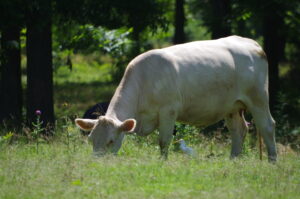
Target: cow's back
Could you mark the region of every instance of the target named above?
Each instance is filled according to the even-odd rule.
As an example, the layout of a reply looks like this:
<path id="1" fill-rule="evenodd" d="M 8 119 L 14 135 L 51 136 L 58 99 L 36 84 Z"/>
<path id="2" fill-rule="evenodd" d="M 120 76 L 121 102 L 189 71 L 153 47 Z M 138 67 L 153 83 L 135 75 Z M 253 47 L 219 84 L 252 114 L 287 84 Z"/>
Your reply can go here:
<path id="1" fill-rule="evenodd" d="M 211 124 L 221 119 L 233 109 L 237 101 L 246 97 L 248 90 L 254 87 L 261 87 L 266 81 L 267 66 L 263 56 L 263 52 L 261 48 L 255 41 L 235 36 L 217 40 L 193 42 L 174 46 L 162 49 L 150 51 L 139 56 L 133 60 L 130 64 L 131 69 L 133 69 L 136 78 L 138 77 L 140 82 L 139 101 L 139 113 L 145 114 L 148 120 L 155 120 L 162 107 L 168 106 L 173 108 L 177 115 L 179 120 L 192 124 L 205 125 Z"/>

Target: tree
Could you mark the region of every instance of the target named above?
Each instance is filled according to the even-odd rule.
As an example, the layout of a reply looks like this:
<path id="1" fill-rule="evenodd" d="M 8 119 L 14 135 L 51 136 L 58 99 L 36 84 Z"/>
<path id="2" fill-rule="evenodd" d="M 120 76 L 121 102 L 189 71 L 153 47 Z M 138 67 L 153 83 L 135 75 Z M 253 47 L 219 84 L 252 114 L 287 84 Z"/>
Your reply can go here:
<path id="1" fill-rule="evenodd" d="M 15 127 L 21 123 L 22 115 L 22 97 L 21 74 L 21 68 L 20 45 L 20 30 L 22 26 L 23 16 L 22 11 L 23 13 L 22 2 L 19 0 L 4 0 L 0 2 L 0 18 L 4 20 L 0 23 L 1 41 L 1 50 L 0 61 L 1 65 L 0 72 L 1 73 L 0 80 L 0 122 L 6 120 L 6 121 L 11 120 L 14 124 Z"/>
<path id="2" fill-rule="evenodd" d="M 202 20 L 204 25 L 207 26 L 211 33 L 211 39 L 215 39 L 228 36 L 231 35 L 231 28 L 232 30 L 231 23 L 232 17 L 231 8 L 231 4 L 233 0 L 208 0 L 204 1 L 196 0 L 191 0 L 190 4 L 191 10 L 192 11 L 194 15 L 198 15 L 201 19 Z"/>
<path id="3" fill-rule="evenodd" d="M 20 123 L 22 115 L 21 110 L 22 112 L 22 96 L 21 75 L 20 38 L 20 30 L 18 26 L 10 26 L 2 29 L 1 40 L 1 73 L 1 103 L 0 119 L 1 121 L 6 120 L 12 120 L 16 123 Z"/>
<path id="4" fill-rule="evenodd" d="M 173 40 L 173 43 L 176 44 L 184 43 L 186 39 L 185 33 L 184 31 L 185 19 L 184 4 L 184 0 L 175 0 L 175 32 Z"/>
<path id="5" fill-rule="evenodd" d="M 52 75 L 53 77 L 52 62 L 52 51 L 51 22 L 52 13 L 51 0 L 34 0 L 29 6 L 26 15 L 26 25 L 27 29 L 26 38 L 27 64 L 27 118 L 29 122 L 35 120 L 35 110 L 42 110 L 41 118 L 45 126 L 47 123 L 54 124 L 53 91 L 53 82 Z"/>
<path id="6" fill-rule="evenodd" d="M 215 39 L 231 35 L 230 16 L 230 12 L 231 8 L 230 4 L 230 0 L 210 0 L 211 8 L 211 14 L 214 15 L 210 23 L 212 34 L 212 38 Z"/>
<path id="7" fill-rule="evenodd" d="M 279 1 L 273 1 L 275 2 L 270 2 L 263 7 L 265 7 L 263 15 L 263 31 L 264 45 L 264 49 L 267 55 L 269 66 L 269 80 L 270 88 L 269 86 L 270 100 L 270 107 L 273 112 L 278 102 L 278 92 L 280 87 L 279 76 L 279 63 L 284 55 L 285 39 L 285 30 L 284 19 L 285 5 Z"/>
<path id="8" fill-rule="evenodd" d="M 14 108 L 21 110 L 22 104 L 21 95 L 20 66 L 20 51 L 12 53 L 11 49 L 8 48 L 7 41 L 13 39 L 18 42 L 19 38 L 17 31 L 26 26 L 27 75 L 27 82 L 26 103 L 27 117 L 29 124 L 35 119 L 35 110 L 42 110 L 41 118 L 45 124 L 54 122 L 53 94 L 52 65 L 52 19 L 55 19 L 55 25 L 74 23 L 82 25 L 87 24 L 91 24 L 95 26 L 103 26 L 108 28 L 133 27 L 133 31 L 138 44 L 140 39 L 139 34 L 147 29 L 154 30 L 158 27 L 167 27 L 166 21 L 163 15 L 165 1 L 161 0 L 139 0 L 126 2 L 122 0 L 105 0 L 101 1 L 89 0 L 35 0 L 31 1 L 27 0 L 4 0 L 0 2 L 0 18 L 4 21 L 0 24 L 1 38 L 1 46 L 2 54 L 1 61 L 1 101 L 0 105 L 1 111 L 1 120 L 6 115 L 15 115 L 20 118 L 20 111 L 15 111 Z M 17 103 L 12 103 L 11 99 L 17 100 Z M 14 67 L 5 67 L 14 63 Z M 4 106 L 9 111 L 2 111 Z M 8 91 L 15 91 L 17 92 L 6 93 Z M 7 81 L 9 76 L 11 81 Z M 13 96 L 15 93 L 18 97 Z M 9 106 L 4 105 L 9 103 Z"/>

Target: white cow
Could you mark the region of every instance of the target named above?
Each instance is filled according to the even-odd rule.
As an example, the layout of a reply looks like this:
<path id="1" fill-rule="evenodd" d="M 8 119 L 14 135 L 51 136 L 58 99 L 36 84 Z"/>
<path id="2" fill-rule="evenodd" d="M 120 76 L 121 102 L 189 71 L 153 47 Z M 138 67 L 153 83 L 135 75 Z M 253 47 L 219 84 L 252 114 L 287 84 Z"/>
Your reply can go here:
<path id="1" fill-rule="evenodd" d="M 97 154 L 103 154 L 107 152 L 115 153 L 120 149 L 125 133 L 134 132 L 138 135 L 145 136 L 158 129 L 159 133 L 159 143 L 162 155 L 167 158 L 169 145 L 172 139 L 174 124 L 176 120 L 188 124 L 200 126 L 210 125 L 224 118 L 228 128 L 231 132 L 232 144 L 231 157 L 235 157 L 241 153 L 243 140 L 247 130 L 247 125 L 243 116 L 244 110 L 250 111 L 259 132 L 262 136 L 267 147 L 269 160 L 276 161 L 277 154 L 275 144 L 275 123 L 270 113 L 268 94 L 268 65 L 265 54 L 261 47 L 253 40 L 236 36 L 232 36 L 215 40 L 193 42 L 149 51 L 138 56 L 130 62 L 120 83 L 111 101 L 106 115 L 94 120 L 84 119 L 75 119 L 76 123 L 82 130 L 91 130 L 89 137 L 93 144 L 93 151 Z"/>

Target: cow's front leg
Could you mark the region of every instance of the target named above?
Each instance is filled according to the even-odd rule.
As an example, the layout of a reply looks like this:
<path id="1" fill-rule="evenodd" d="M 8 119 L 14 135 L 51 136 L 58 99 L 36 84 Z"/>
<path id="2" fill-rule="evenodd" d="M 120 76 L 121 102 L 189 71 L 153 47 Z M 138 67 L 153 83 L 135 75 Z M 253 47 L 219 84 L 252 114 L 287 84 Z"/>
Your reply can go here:
<path id="1" fill-rule="evenodd" d="M 161 156 L 163 159 L 167 159 L 168 157 L 168 152 L 170 144 L 172 140 L 172 130 L 170 135 L 169 131 L 168 133 L 165 132 L 161 133 L 160 131 L 159 136 L 159 144 L 160 148 Z"/>
<path id="2" fill-rule="evenodd" d="M 175 121 L 176 120 L 175 113 L 174 111 L 165 111 L 160 113 L 159 126 L 159 144 L 161 153 L 161 157 L 164 159 L 166 159 L 168 158 L 168 154 L 169 146 L 171 142 L 173 137 L 173 133 Z"/>

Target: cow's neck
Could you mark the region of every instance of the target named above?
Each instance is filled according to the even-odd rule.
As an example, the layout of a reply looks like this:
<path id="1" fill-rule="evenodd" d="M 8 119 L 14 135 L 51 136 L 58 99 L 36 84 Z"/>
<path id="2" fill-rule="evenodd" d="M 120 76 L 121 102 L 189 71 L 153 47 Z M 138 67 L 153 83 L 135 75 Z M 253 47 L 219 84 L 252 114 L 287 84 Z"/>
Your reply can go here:
<path id="1" fill-rule="evenodd" d="M 135 118 L 136 116 L 137 109 L 138 103 L 138 83 L 135 79 L 127 77 L 127 79 L 123 78 L 114 95 L 108 108 L 106 115 L 107 116 L 111 118 L 116 119 L 120 121 L 123 121 L 130 118 Z"/>

